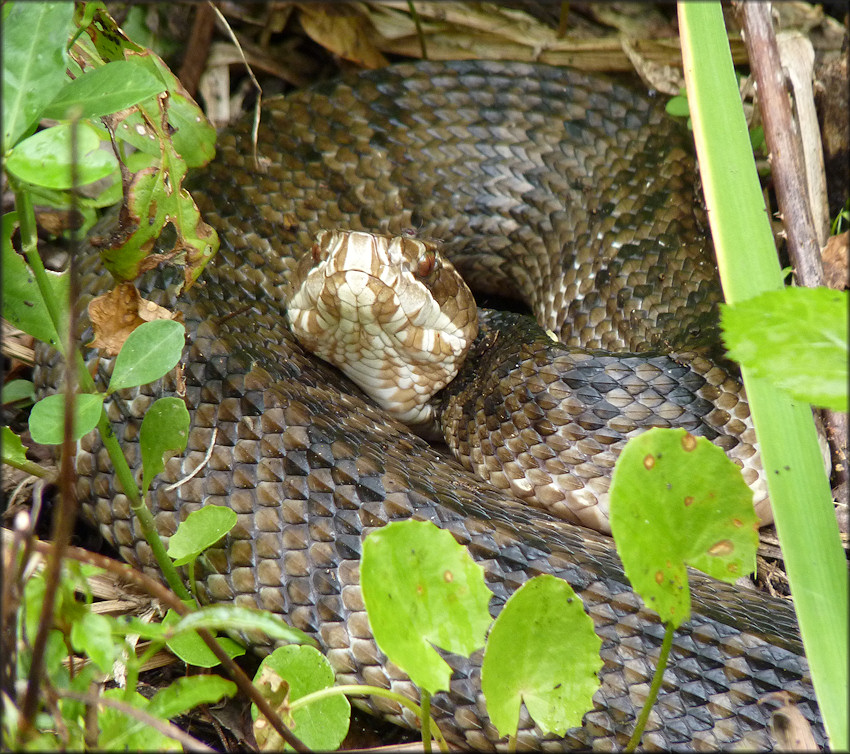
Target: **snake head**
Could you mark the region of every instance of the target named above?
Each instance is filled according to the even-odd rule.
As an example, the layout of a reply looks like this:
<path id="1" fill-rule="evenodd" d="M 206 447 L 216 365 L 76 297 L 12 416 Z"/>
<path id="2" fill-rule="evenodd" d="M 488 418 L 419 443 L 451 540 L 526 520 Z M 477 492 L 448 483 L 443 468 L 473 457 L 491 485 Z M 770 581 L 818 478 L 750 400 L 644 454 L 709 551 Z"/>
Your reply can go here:
<path id="1" fill-rule="evenodd" d="M 477 310 L 473 295 L 449 261 L 441 257 L 434 243 L 405 236 L 390 236 L 354 231 L 319 231 L 310 254 L 305 254 L 293 276 L 287 314 L 290 327 L 304 348 L 339 368 L 379 405 L 405 423 L 428 434 L 434 421 L 428 399 L 454 378 L 478 330 Z"/>

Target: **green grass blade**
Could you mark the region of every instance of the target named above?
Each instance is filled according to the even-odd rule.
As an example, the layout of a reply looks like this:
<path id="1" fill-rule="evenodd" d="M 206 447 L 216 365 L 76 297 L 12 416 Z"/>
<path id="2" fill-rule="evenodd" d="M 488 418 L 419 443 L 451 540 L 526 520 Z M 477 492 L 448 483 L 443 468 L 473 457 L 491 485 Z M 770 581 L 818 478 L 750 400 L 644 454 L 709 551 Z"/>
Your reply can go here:
<path id="1" fill-rule="evenodd" d="M 848 749 L 848 572 L 832 505 L 831 491 L 824 471 L 810 405 L 791 399 L 787 394 L 742 369 L 742 373 L 766 469 L 775 518 L 815 689 L 833 750 Z M 733 303 L 782 287 L 781 273 L 760 189 L 724 27 L 720 3 L 679 3 L 679 17 L 688 93 L 702 178 L 726 301 Z"/>

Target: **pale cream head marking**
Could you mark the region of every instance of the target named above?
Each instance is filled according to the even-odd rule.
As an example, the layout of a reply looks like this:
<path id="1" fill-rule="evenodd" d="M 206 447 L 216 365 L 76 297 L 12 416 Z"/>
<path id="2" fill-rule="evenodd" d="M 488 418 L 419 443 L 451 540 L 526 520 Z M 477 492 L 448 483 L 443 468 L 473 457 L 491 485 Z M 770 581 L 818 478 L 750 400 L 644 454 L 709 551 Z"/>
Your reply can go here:
<path id="1" fill-rule="evenodd" d="M 305 255 L 293 277 L 287 315 L 292 331 L 304 347 L 339 368 L 388 412 L 409 425 L 427 432 L 434 421 L 428 399 L 454 378 L 478 330 L 475 299 L 452 265 L 437 254 L 434 244 L 404 236 L 386 236 L 354 231 L 319 231 L 311 254 Z"/>

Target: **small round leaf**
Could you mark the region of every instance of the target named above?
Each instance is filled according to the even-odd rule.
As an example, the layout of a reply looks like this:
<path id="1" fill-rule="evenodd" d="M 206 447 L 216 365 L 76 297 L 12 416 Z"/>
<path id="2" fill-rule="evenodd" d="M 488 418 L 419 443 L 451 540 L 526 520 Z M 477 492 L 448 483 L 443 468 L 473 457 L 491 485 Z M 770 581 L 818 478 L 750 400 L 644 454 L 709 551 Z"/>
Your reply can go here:
<path id="1" fill-rule="evenodd" d="M 112 153 L 100 148 L 100 139 L 96 130 L 86 122 L 78 122 L 77 127 L 76 155 L 72 151 L 72 125 L 67 123 L 51 127 L 36 133 L 18 144 L 9 154 L 6 163 L 6 168 L 19 179 L 28 183 L 52 189 L 68 189 L 73 187 L 71 171 L 72 163 L 76 162 L 78 185 L 86 185 L 106 177 L 118 170 L 117 160 Z"/>
<path id="2" fill-rule="evenodd" d="M 592 708 L 592 697 L 599 686 L 597 674 L 603 664 L 600 656 L 601 642 L 594 629 L 593 621 L 584 611 L 582 602 L 567 582 L 550 575 L 540 575 L 528 581 L 510 597 L 494 623 L 487 642 L 482 667 L 482 687 L 489 717 L 503 737 L 517 733 L 521 702 L 525 703 L 528 712 L 542 730 L 563 736 L 567 729 L 580 726 L 583 715 Z"/>
<path id="3" fill-rule="evenodd" d="M 487 606 L 492 595 L 484 583 L 483 570 L 448 531 L 441 530 L 430 522 L 404 521 L 392 523 L 370 534 L 364 541 L 361 565 L 361 586 L 365 605 L 376 642 L 389 659 L 406 672 L 414 683 L 432 693 L 448 688 L 451 670 L 432 645 L 467 656 L 483 645 L 487 629 L 492 621 Z"/>
<path id="4" fill-rule="evenodd" d="M 755 569 L 755 555 L 758 543 L 758 521 L 753 504 L 753 495 L 737 466 L 727 458 L 723 450 L 704 438 L 696 438 L 682 429 L 654 428 L 628 441 L 616 465 L 611 486 L 611 527 L 626 574 L 647 605 L 657 611 L 662 620 L 677 627 L 690 617 L 690 598 L 686 565 L 699 569 L 713 577 L 730 583 Z"/>
<path id="5" fill-rule="evenodd" d="M 255 676 L 254 682 L 277 702 L 277 706 L 285 713 L 291 703 L 308 694 L 334 686 L 334 672 L 328 660 L 314 647 L 294 645 L 278 648 L 262 662 Z M 292 713 L 292 731 L 311 749 L 317 751 L 335 751 L 348 733 L 350 715 L 350 704 L 344 695 L 338 695 L 317 701 Z M 273 751 L 287 748 L 274 730 L 260 715 L 255 705 L 251 705 L 256 737 L 262 751 Z M 288 686 L 288 694 L 280 694 L 286 688 L 280 681 L 285 681 Z"/>

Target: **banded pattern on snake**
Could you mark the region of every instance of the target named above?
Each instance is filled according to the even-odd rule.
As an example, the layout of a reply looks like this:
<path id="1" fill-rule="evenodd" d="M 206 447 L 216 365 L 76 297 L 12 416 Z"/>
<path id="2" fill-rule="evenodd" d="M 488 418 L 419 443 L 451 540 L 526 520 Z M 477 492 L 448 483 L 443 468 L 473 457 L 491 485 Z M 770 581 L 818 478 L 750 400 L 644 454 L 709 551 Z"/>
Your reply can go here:
<path id="1" fill-rule="evenodd" d="M 318 637 L 343 683 L 362 680 L 411 692 L 408 681 L 384 660 L 371 638 L 358 586 L 357 563 L 363 536 L 389 521 L 410 517 L 431 520 L 454 534 L 485 567 L 496 611 L 518 584 L 540 572 L 565 577 L 583 599 L 603 641 L 602 686 L 583 725 L 559 741 L 548 741 L 524 719 L 519 743 L 536 747 L 609 748 L 624 745 L 646 692 L 664 628 L 629 589 L 610 539 L 525 506 L 449 461 L 370 403 L 350 381 L 300 348 L 285 323 L 286 282 L 321 228 L 347 228 L 397 234 L 408 228 L 441 241 L 461 271 L 483 265 L 481 288 L 495 290 L 511 279 L 539 313 L 546 283 L 557 279 L 553 303 L 564 312 L 542 320 L 573 346 L 637 351 L 686 347 L 691 338 L 710 336 L 718 293 L 695 203 L 689 143 L 655 103 L 605 79 L 551 67 L 473 62 L 404 65 L 354 76 L 267 104 L 260 132 L 260 170 L 253 169 L 247 123 L 221 136 L 219 157 L 198 181 L 202 213 L 223 237 L 223 248 L 201 284 L 176 299 L 180 271 L 164 268 L 147 274 L 148 297 L 183 312 L 190 338 L 185 355 L 186 398 L 193 415 L 187 454 L 170 460 L 152 495 L 157 525 L 166 537 L 189 512 L 206 503 L 227 504 L 239 514 L 237 527 L 211 555 L 205 587 L 209 599 L 269 608 Z M 644 738 L 645 747 L 770 747 L 761 695 L 779 688 L 791 692 L 822 743 L 824 735 L 791 607 L 763 595 L 737 590 L 693 574 L 694 618 L 677 634 L 667 678 Z M 95 439 L 81 440 L 79 493 L 90 515 L 127 560 L 152 570 L 153 560 L 111 475 L 108 461 Z M 433 710 L 451 738 L 478 748 L 492 747 L 499 737 L 484 715 L 477 661 L 448 657 L 455 671 L 451 692 L 434 697 Z M 133 453 L 141 414 L 154 398 L 176 390 L 169 378 L 108 409 Z M 565 383 L 581 399 L 612 383 L 606 368 L 583 369 L 580 355 Z M 563 277 L 553 271 L 549 250 L 576 249 Z M 198 466 L 214 442 L 205 469 L 177 489 L 165 488 Z M 404 711 L 376 700 L 375 711 L 410 725 Z M 107 285 L 88 264 L 84 288 L 96 293 Z M 576 421 L 604 439 L 606 431 L 590 413 Z M 678 377 L 691 371 L 673 358 L 666 362 Z M 531 251 L 516 263 L 508 249 Z M 706 411 L 691 393 L 699 422 Z M 605 287 L 617 277 L 620 293 Z"/>

